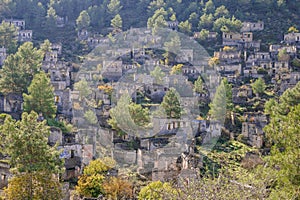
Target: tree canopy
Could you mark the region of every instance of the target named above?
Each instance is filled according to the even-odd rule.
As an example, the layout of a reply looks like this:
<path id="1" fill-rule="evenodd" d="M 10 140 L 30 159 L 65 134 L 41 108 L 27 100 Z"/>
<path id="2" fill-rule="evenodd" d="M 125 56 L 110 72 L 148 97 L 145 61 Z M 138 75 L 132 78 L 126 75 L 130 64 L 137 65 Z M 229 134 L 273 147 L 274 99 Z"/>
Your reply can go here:
<path id="1" fill-rule="evenodd" d="M 61 196 L 61 186 L 57 178 L 54 178 L 54 174 L 58 174 L 61 170 L 63 162 L 59 157 L 59 152 L 56 146 L 52 147 L 48 145 L 48 139 L 50 127 L 46 126 L 46 121 L 38 122 L 38 114 L 34 112 L 28 113 L 24 112 L 22 115 L 22 120 L 18 121 L 14 120 L 9 114 L 5 119 L 4 123 L 0 126 L 0 130 L 2 139 L 0 142 L 4 149 L 4 154 L 9 155 L 9 163 L 11 167 L 10 171 L 16 175 L 9 182 L 8 188 L 5 190 L 5 194 L 8 199 L 38 199 L 42 196 L 49 199 L 55 199 Z"/>
<path id="2" fill-rule="evenodd" d="M 205 92 L 204 87 L 204 85 L 202 84 L 204 84 L 201 76 L 199 76 L 195 82 L 194 85 L 194 91 L 198 93 L 204 93 Z"/>
<path id="3" fill-rule="evenodd" d="M 54 100 L 54 89 L 50 82 L 50 78 L 48 76 L 45 72 L 41 72 L 37 74 L 36 74 L 33 79 L 29 87 L 28 88 L 28 94 L 23 94 L 24 101 L 24 105 L 23 107 L 25 112 L 29 112 L 33 110 L 38 113 L 42 113 L 45 118 L 51 118 L 55 117 L 56 111 L 57 109 Z"/>
<path id="4" fill-rule="evenodd" d="M 109 158 L 104 158 L 100 159 L 99 157 L 99 159 L 91 161 L 85 168 L 83 172 L 83 175 L 81 175 L 78 181 L 78 183 L 76 187 L 76 192 L 80 195 L 86 197 L 97 197 L 102 194 L 104 194 L 104 189 L 103 184 L 105 180 L 105 176 L 107 175 L 108 170 L 112 169 L 115 165 L 115 161 L 113 159 Z"/>
<path id="5" fill-rule="evenodd" d="M 300 165 L 299 157 L 300 153 L 299 147 L 300 123 L 299 119 L 300 113 L 300 82 L 294 88 L 286 90 L 280 98 L 278 102 L 273 99 L 269 100 L 265 105 L 265 113 L 270 116 L 270 123 L 264 128 L 268 141 L 271 146 L 271 154 L 266 159 L 268 166 L 265 170 L 268 171 L 273 171 L 274 175 L 275 175 L 276 185 L 271 191 L 270 198 L 281 198 L 296 199 L 300 197 L 299 167 Z"/>
<path id="6" fill-rule="evenodd" d="M 160 181 L 156 181 L 148 184 L 147 186 L 143 187 L 139 193 L 138 199 L 140 200 L 147 199 L 151 200 L 158 199 L 156 200 L 171 199 L 176 199 L 176 196 L 178 199 L 178 191 L 174 188 L 173 188 L 171 184 L 167 182 L 164 183 Z"/>
<path id="7" fill-rule="evenodd" d="M 87 29 L 89 27 L 90 23 L 90 17 L 87 11 L 85 10 L 83 10 L 78 17 L 76 21 L 77 29 L 80 30 Z"/>
<path id="8" fill-rule="evenodd" d="M 217 120 L 221 122 L 224 122 L 226 115 L 227 112 L 226 107 L 227 100 L 226 91 L 225 85 L 223 80 L 217 88 L 212 101 L 209 105 L 210 108 L 209 113 L 211 117 L 213 120 Z"/>
<path id="9" fill-rule="evenodd" d="M 55 173 L 59 173 L 62 162 L 59 158 L 59 153 L 56 149 L 56 147 L 51 147 L 47 144 L 48 140 L 50 126 L 49 128 L 46 124 L 46 121 L 38 122 L 38 114 L 34 112 L 28 113 L 24 112 L 22 115 L 22 120 L 18 121 L 11 118 L 11 116 L 7 116 L 5 120 L 3 125 L 0 126 L 1 134 L 5 135 L 4 136 L 4 140 L 1 141 L 2 145 L 4 145 L 5 153 L 10 156 L 10 164 L 13 171 L 20 173 L 29 173 L 39 171 L 47 171 Z"/>
<path id="10" fill-rule="evenodd" d="M 18 48 L 18 51 L 14 54 L 9 55 L 4 63 L 3 67 L 0 71 L 0 91 L 5 94 L 10 93 L 17 93 L 21 94 L 27 91 L 27 89 L 31 83 L 33 76 L 39 72 L 41 67 L 44 54 L 32 46 L 34 45 L 30 42 L 26 42 Z"/>
<path id="11" fill-rule="evenodd" d="M 128 93 L 124 93 L 121 97 L 116 106 L 110 110 L 110 115 L 111 119 L 108 120 L 108 123 L 111 127 L 119 132 L 119 134 L 124 134 L 124 131 L 134 131 L 135 128 L 142 127 L 146 127 L 148 126 L 150 122 L 149 109 L 145 108 L 144 108 L 140 105 L 133 102 L 132 102 L 131 98 Z"/>
<path id="12" fill-rule="evenodd" d="M 111 26 L 113 27 L 115 31 L 122 30 L 122 19 L 120 15 L 118 13 L 111 21 Z"/>
<path id="13" fill-rule="evenodd" d="M 7 48 L 8 53 L 12 53 L 16 50 L 17 46 L 17 28 L 12 24 L 6 23 L 5 21 L 1 21 L 3 22 L 0 25 L 0 47 L 4 47 Z"/>
<path id="14" fill-rule="evenodd" d="M 177 92 L 175 88 L 170 88 L 167 92 L 163 99 L 163 101 L 161 104 L 161 106 L 164 110 L 167 117 L 167 118 L 180 119 L 181 117 L 182 111 L 183 111 L 182 107 L 180 103 L 180 96 L 178 92 Z"/>
<path id="15" fill-rule="evenodd" d="M 266 85 L 264 79 L 260 78 L 258 79 L 253 83 L 251 85 L 252 88 L 254 93 L 258 95 L 260 95 L 264 93 L 266 88 Z"/>
<path id="16" fill-rule="evenodd" d="M 150 72 L 150 74 L 153 78 L 154 76 L 155 81 L 157 84 L 161 84 L 163 83 L 163 79 L 165 76 L 165 74 L 159 66 L 156 66 L 153 71 Z"/>

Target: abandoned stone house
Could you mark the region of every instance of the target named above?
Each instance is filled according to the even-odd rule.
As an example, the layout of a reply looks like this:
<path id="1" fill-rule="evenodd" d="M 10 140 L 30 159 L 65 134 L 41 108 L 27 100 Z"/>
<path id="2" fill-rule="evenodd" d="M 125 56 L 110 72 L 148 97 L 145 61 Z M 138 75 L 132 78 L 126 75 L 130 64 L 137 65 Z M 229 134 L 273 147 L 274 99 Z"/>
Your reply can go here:
<path id="1" fill-rule="evenodd" d="M 228 32 L 223 32 L 222 37 L 222 44 L 225 46 L 235 46 L 239 49 L 245 48 L 246 49 L 254 51 L 259 51 L 261 42 L 258 40 L 259 41 L 254 41 L 253 38 L 253 33 L 251 32 L 235 33 L 231 32 L 227 33 Z"/>
<path id="2" fill-rule="evenodd" d="M 149 29 L 130 28 L 127 35 L 126 34 L 127 48 L 128 46 L 132 46 L 132 44 L 136 42 L 141 45 L 153 48 L 160 48 L 161 46 L 161 41 L 162 37 L 158 35 L 153 35 L 151 30 Z M 171 26 L 170 29 L 172 29 Z"/>
<path id="3" fill-rule="evenodd" d="M 70 76 L 72 70 L 72 66 L 69 64 L 62 62 L 58 62 L 54 65 L 50 64 L 52 65 L 45 66 L 42 68 L 46 69 L 44 70 L 50 74 L 50 78 L 51 82 L 63 82 L 65 83 L 65 87 L 59 89 L 65 89 L 65 88 L 70 86 L 71 77 Z"/>
<path id="4" fill-rule="evenodd" d="M 32 30 L 19 30 L 18 35 L 18 41 L 21 42 L 25 42 L 32 41 Z"/>
<path id="5" fill-rule="evenodd" d="M 111 61 L 106 60 L 104 61 L 103 62 L 103 68 L 101 72 L 104 80 L 105 79 L 106 79 L 110 81 L 118 81 L 121 77 L 123 74 L 123 68 L 122 61 L 115 61 L 117 60 Z"/>
<path id="6" fill-rule="evenodd" d="M 210 40 L 215 40 L 216 39 L 218 34 L 216 33 L 218 32 L 212 32 L 210 30 L 207 36 L 207 39 Z M 200 38 L 200 32 L 194 32 L 193 39 L 197 39 Z"/>
<path id="7" fill-rule="evenodd" d="M 252 98 L 253 96 L 253 92 L 251 87 L 248 83 L 247 85 L 243 85 L 239 87 L 234 87 L 232 90 L 232 99 L 234 104 L 238 104 L 241 105 L 246 104 L 247 100 Z"/>
<path id="8" fill-rule="evenodd" d="M 262 68 L 255 65 L 253 66 L 254 65 L 249 65 L 245 67 L 244 66 L 243 72 L 243 76 L 245 77 L 260 78 L 265 76 L 268 72 Z"/>
<path id="9" fill-rule="evenodd" d="M 253 41 L 245 42 L 243 43 L 243 47 L 246 49 L 251 50 L 255 52 L 255 51 L 259 51 L 261 46 L 261 41 L 259 40 L 257 41 Z"/>
<path id="10" fill-rule="evenodd" d="M 57 63 L 58 59 L 58 52 L 56 51 L 49 51 L 51 52 L 46 52 L 44 60 L 44 62 L 49 63 L 53 63 L 53 64 Z"/>
<path id="11" fill-rule="evenodd" d="M 187 62 L 192 63 L 194 59 L 193 54 L 193 49 L 181 49 L 179 53 L 176 56 L 176 61 L 180 63 L 185 63 Z"/>
<path id="12" fill-rule="evenodd" d="M 70 99 L 72 106 L 72 124 L 78 127 L 82 124 L 86 123 L 83 117 L 83 106 L 81 102 L 80 93 L 79 91 L 73 90 L 70 94 Z"/>
<path id="13" fill-rule="evenodd" d="M 60 90 L 55 90 L 54 92 L 55 98 L 54 100 L 57 107 L 57 117 L 61 117 L 69 121 L 72 117 L 72 103 L 70 99 L 71 92 L 72 91 L 68 88 Z M 51 83 L 55 86 L 57 84 L 53 83 Z"/>
<path id="14" fill-rule="evenodd" d="M 289 71 L 290 69 L 290 65 L 288 61 L 275 61 L 274 64 L 273 69 L 276 74 Z"/>
<path id="15" fill-rule="evenodd" d="M 279 51 L 284 51 L 289 55 L 292 57 L 295 57 L 297 53 L 297 49 L 298 47 L 294 45 L 270 45 L 269 47 L 269 51 L 271 55 L 271 57 L 274 61 L 275 60 L 279 57 L 278 56 Z"/>
<path id="16" fill-rule="evenodd" d="M 55 23 L 57 27 L 61 28 L 65 26 L 68 22 L 68 17 L 67 16 L 65 17 L 56 16 L 56 20 Z"/>
<path id="17" fill-rule="evenodd" d="M 298 47 L 300 44 L 300 33 L 293 33 L 295 32 L 291 33 L 284 34 L 284 41 L 288 44 L 296 44 Z"/>
<path id="18" fill-rule="evenodd" d="M 198 68 L 192 65 L 187 65 L 189 64 L 185 65 L 182 68 L 182 73 L 183 75 L 188 77 L 190 81 L 191 80 L 196 80 L 200 75 L 200 71 L 197 69 Z"/>
<path id="19" fill-rule="evenodd" d="M 223 45 L 230 45 L 228 46 L 236 45 L 240 45 L 238 44 L 243 43 L 252 42 L 253 40 L 253 33 L 251 32 L 236 33 L 232 32 L 226 33 L 228 32 L 223 32 L 222 37 Z"/>
<path id="20" fill-rule="evenodd" d="M 257 22 L 243 22 L 241 30 L 241 32 L 259 31 L 262 31 L 264 28 L 264 23 L 263 21 L 259 21 Z"/>
<path id="21" fill-rule="evenodd" d="M 254 52 L 254 53 L 248 56 L 247 58 L 247 62 L 256 62 L 267 61 L 271 61 L 271 56 L 269 52 Z"/>
<path id="22" fill-rule="evenodd" d="M 218 58 L 220 62 L 220 64 L 230 64 L 237 63 L 241 62 L 241 52 L 238 50 L 232 49 L 234 50 L 226 50 L 220 49 L 220 51 L 214 52 L 214 57 Z"/>
<path id="23" fill-rule="evenodd" d="M 258 148 L 260 148 L 263 146 L 264 136 L 263 128 L 267 123 L 267 119 L 265 115 L 262 114 L 264 113 L 246 113 L 244 114 L 245 120 L 246 121 L 242 123 L 242 134 L 244 137 L 244 138 L 249 145 L 254 146 Z"/>
<path id="24" fill-rule="evenodd" d="M 3 65 L 7 55 L 6 52 L 6 48 L 2 47 L 0 49 L 0 67 Z"/>
<path id="25" fill-rule="evenodd" d="M 167 24 L 168 28 L 172 29 L 173 30 L 178 30 L 178 26 L 179 22 L 176 20 L 174 21 L 167 21 Z"/>
<path id="26" fill-rule="evenodd" d="M 241 40 L 241 34 L 239 33 L 235 33 L 231 32 L 227 33 L 228 32 L 223 32 L 222 35 L 222 43 L 223 45 L 227 45 L 231 46 L 234 45 L 238 45 L 238 44 Z"/>
<path id="27" fill-rule="evenodd" d="M 17 29 L 18 32 L 17 39 L 19 42 L 25 42 L 32 41 L 32 30 L 26 30 L 25 27 L 25 20 L 13 19 L 4 19 L 4 22 L 11 24 L 9 25 L 14 25 Z"/>
<path id="28" fill-rule="evenodd" d="M 0 112 L 3 112 L 9 114 L 14 118 L 16 119 L 20 119 L 23 107 L 23 99 L 22 95 L 13 93 L 11 93 L 4 95 L 0 95 Z"/>
<path id="29" fill-rule="evenodd" d="M 101 37 L 98 37 L 94 35 L 93 37 L 88 37 L 87 41 L 89 46 L 91 47 L 95 47 L 101 43 Z"/>
<path id="30" fill-rule="evenodd" d="M 81 29 L 83 30 L 79 30 L 77 33 L 77 36 L 78 40 L 83 41 L 83 40 L 87 40 L 90 34 L 86 29 Z"/>
<path id="31" fill-rule="evenodd" d="M 245 63 L 246 63 L 246 68 L 245 66 L 244 74 L 247 76 L 253 76 L 253 74 L 260 73 L 269 73 L 269 75 L 272 75 L 273 71 L 272 72 L 273 64 L 272 59 L 270 53 L 268 52 L 254 52 L 254 53 L 248 56 Z M 251 70 L 251 74 L 250 72 Z"/>
<path id="32" fill-rule="evenodd" d="M 151 137 L 141 139 L 141 145 L 137 152 L 137 156 L 138 172 L 142 174 L 147 175 L 154 181 L 158 180 L 165 181 L 173 179 L 186 170 L 195 169 L 201 167 L 202 165 L 201 157 L 194 155 L 193 142 L 195 136 L 203 136 L 203 143 L 208 143 L 212 138 L 221 136 L 221 125 L 217 122 L 211 121 L 209 122 L 204 120 L 200 121 L 194 121 L 192 125 L 190 120 L 178 120 L 171 119 L 167 120 L 157 120 L 158 126 L 162 128 L 157 134 Z M 188 173 L 194 177 L 195 173 Z"/>
<path id="33" fill-rule="evenodd" d="M 4 22 L 11 24 L 9 25 L 14 25 L 16 27 L 20 30 L 25 30 L 25 20 L 17 19 L 4 19 Z"/>
<path id="34" fill-rule="evenodd" d="M 199 124 L 199 127 L 198 131 L 197 136 L 201 136 L 201 142 L 204 144 L 209 143 L 213 138 L 217 138 L 221 136 L 221 130 L 222 126 L 220 122 L 213 120 L 198 120 Z"/>
<path id="35" fill-rule="evenodd" d="M 223 77 L 227 77 L 228 78 L 233 76 L 236 77 L 240 76 L 242 73 L 242 65 L 240 64 L 222 64 L 218 66 L 217 70 Z"/>
<path id="36" fill-rule="evenodd" d="M 64 159 L 65 163 L 64 162 L 65 171 L 63 175 L 63 180 L 68 181 L 76 179 L 81 174 L 82 170 L 82 160 L 83 148 L 81 144 L 79 144 L 76 138 L 76 133 L 63 133 L 60 129 L 55 127 L 51 127 L 50 130 L 50 134 L 48 138 L 48 144 L 53 146 L 53 145 L 57 144 L 58 145 L 58 149 L 61 150 L 60 156 L 60 159 Z"/>
<path id="37" fill-rule="evenodd" d="M 293 88 L 300 80 L 300 72 L 286 72 L 284 73 L 276 74 L 275 78 L 274 76 L 275 81 L 276 82 L 274 82 L 277 88 L 277 93 L 278 95 L 282 95 L 288 88 Z M 280 82 L 276 81 L 278 80 L 282 80 Z"/>
<path id="38" fill-rule="evenodd" d="M 285 52 L 292 56 L 295 56 L 297 53 L 297 46 L 293 45 L 287 45 L 289 46 L 284 46 L 279 49 L 279 51 L 283 51 L 281 50 L 287 51 Z"/>

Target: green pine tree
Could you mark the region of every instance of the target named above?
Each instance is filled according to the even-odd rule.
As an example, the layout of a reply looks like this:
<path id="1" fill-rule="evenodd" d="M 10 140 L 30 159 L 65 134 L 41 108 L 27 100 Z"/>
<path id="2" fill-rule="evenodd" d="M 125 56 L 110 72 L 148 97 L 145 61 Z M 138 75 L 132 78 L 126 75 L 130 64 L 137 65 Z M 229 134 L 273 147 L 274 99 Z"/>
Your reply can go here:
<path id="1" fill-rule="evenodd" d="M 220 85 L 217 87 L 216 92 L 212 101 L 209 105 L 210 108 L 209 113 L 211 117 L 211 119 L 221 121 L 219 122 L 224 122 L 226 115 L 226 98 L 227 100 L 226 94 L 226 90 L 223 80 Z"/>
<path id="2" fill-rule="evenodd" d="M 133 103 L 128 93 L 122 95 L 116 106 L 110 110 L 110 115 L 111 119 L 108 120 L 108 124 L 121 135 L 128 131 L 128 132 L 132 132 L 140 127 L 144 127 L 148 126 L 150 122 L 149 111 L 147 108 L 143 108 L 141 105 Z"/>
<path id="3" fill-rule="evenodd" d="M 201 76 L 200 75 L 196 81 L 195 80 L 194 87 L 194 91 L 198 93 L 205 93 L 204 86 L 203 85 L 203 81 Z"/>
<path id="4" fill-rule="evenodd" d="M 83 10 L 80 14 L 78 18 L 76 20 L 77 30 L 88 29 L 90 24 L 90 17 L 87 11 L 85 10 Z"/>
<path id="5" fill-rule="evenodd" d="M 43 56 L 44 56 L 43 52 L 36 49 L 31 42 L 27 42 L 19 47 L 18 51 L 14 54 L 8 56 L 5 63 L 3 67 L 0 71 L 0 91 L 5 94 L 10 93 L 17 93 L 21 94 L 26 91 L 32 80 L 34 75 L 39 72 L 42 64 Z"/>
<path id="6" fill-rule="evenodd" d="M 182 110 L 183 110 L 180 104 L 180 96 L 177 91 L 174 88 L 170 88 L 170 89 L 166 94 L 163 99 L 163 101 L 161 104 L 161 105 L 165 112 L 168 118 L 180 119 L 181 118 Z"/>
<path id="7" fill-rule="evenodd" d="M 260 78 L 258 79 L 253 83 L 251 85 L 252 88 L 254 93 L 258 95 L 260 95 L 264 93 L 266 88 L 266 85 L 264 79 Z"/>
<path id="8" fill-rule="evenodd" d="M 79 94 L 81 99 L 83 98 L 87 98 L 92 92 L 91 88 L 90 87 L 88 82 L 84 79 L 83 79 L 79 81 L 74 84 L 74 89 L 79 91 Z"/>
<path id="9" fill-rule="evenodd" d="M 300 158 L 299 160 L 300 151 L 299 146 L 300 142 L 299 138 L 300 134 L 300 82 L 294 88 L 286 90 L 279 99 L 279 101 L 272 99 L 265 104 L 265 113 L 270 116 L 269 124 L 264 129 L 267 139 L 267 144 L 272 146 L 270 155 L 266 157 L 267 167 L 263 169 L 268 172 L 272 172 L 276 183 L 276 187 L 272 188 L 270 194 L 270 199 L 300 199 L 300 177 L 299 173 L 300 169 Z"/>
<path id="10" fill-rule="evenodd" d="M 89 124 L 95 125 L 98 121 L 96 114 L 91 110 L 89 110 L 84 113 L 84 117 L 87 121 Z"/>
<path id="11" fill-rule="evenodd" d="M 150 74 L 153 78 L 154 76 L 155 82 L 155 83 L 160 84 L 164 83 L 163 82 L 163 78 L 165 77 L 165 73 L 163 72 L 159 66 L 156 66 L 153 71 L 150 72 Z"/>
<path id="12" fill-rule="evenodd" d="M 9 199 L 39 199 L 39 195 L 43 194 L 47 196 L 47 199 L 54 199 L 60 196 L 61 188 L 60 184 L 58 183 L 58 179 L 54 180 L 53 179 L 52 175 L 60 173 L 63 165 L 62 161 L 59 157 L 59 152 L 56 146 L 52 147 L 48 146 L 48 137 L 50 133 L 50 127 L 46 126 L 46 121 L 38 122 L 38 114 L 34 112 L 29 113 L 23 112 L 21 121 L 15 121 L 11 116 L 7 116 L 4 122 L 0 127 L 0 131 L 2 136 L 1 144 L 0 146 L 4 146 L 4 153 L 9 156 L 9 163 L 11 167 L 10 171 L 16 175 L 9 183 L 8 189 L 4 192 L 8 195 Z M 12 191 L 20 191 L 17 193 Z M 19 190 L 19 187 L 24 188 Z"/>
<path id="13" fill-rule="evenodd" d="M 42 113 L 45 118 L 52 118 L 55 116 L 56 112 L 56 106 L 54 100 L 54 89 L 50 82 L 50 80 L 48 76 L 44 72 L 40 72 L 40 73 L 35 75 L 33 79 L 31 84 L 28 89 L 28 94 L 23 93 L 24 103 L 24 111 L 27 112 L 34 111 L 38 113 Z"/>
<path id="14" fill-rule="evenodd" d="M 17 46 L 17 33 L 18 35 L 17 29 L 14 25 L 10 25 L 10 24 L 3 21 L 0 25 L 0 47 L 4 47 L 7 48 L 8 53 L 12 53 L 16 50 Z"/>
<path id="15" fill-rule="evenodd" d="M 111 21 L 111 25 L 114 29 L 114 31 L 117 31 L 122 30 L 122 19 L 120 15 L 118 13 Z"/>
<path id="16" fill-rule="evenodd" d="M 119 12 L 122 8 L 120 1 L 121 0 L 110 0 L 109 4 L 107 6 L 108 10 L 110 13 L 115 15 L 119 13 Z"/>
<path id="17" fill-rule="evenodd" d="M 224 78 L 222 81 L 224 85 L 226 93 L 226 107 L 227 111 L 232 111 L 233 107 L 232 94 L 232 85 L 228 82 L 227 78 Z"/>

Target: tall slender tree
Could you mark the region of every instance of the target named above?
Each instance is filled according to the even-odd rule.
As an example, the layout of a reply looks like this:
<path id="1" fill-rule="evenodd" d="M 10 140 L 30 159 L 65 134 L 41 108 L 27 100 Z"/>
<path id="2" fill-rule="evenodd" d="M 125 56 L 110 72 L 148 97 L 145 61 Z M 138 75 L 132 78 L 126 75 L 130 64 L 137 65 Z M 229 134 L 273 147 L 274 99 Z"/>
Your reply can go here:
<path id="1" fill-rule="evenodd" d="M 204 93 L 205 91 L 204 90 L 203 81 L 201 76 L 200 75 L 196 81 L 195 80 L 194 87 L 194 91 L 198 93 Z"/>
<path id="2" fill-rule="evenodd" d="M 120 1 L 121 0 L 110 0 L 109 4 L 107 6 L 108 9 L 111 14 L 115 15 L 119 13 L 119 12 L 122 8 Z"/>
<path id="3" fill-rule="evenodd" d="M 154 76 L 155 81 L 157 84 L 161 84 L 163 83 L 163 79 L 165 76 L 165 74 L 159 66 L 156 66 L 153 71 L 150 72 L 150 74 L 153 78 Z"/>
<path id="4" fill-rule="evenodd" d="M 224 84 L 223 81 L 222 81 L 220 85 L 217 87 L 216 92 L 212 101 L 209 105 L 210 108 L 209 113 L 211 117 L 211 119 L 220 121 L 221 123 L 224 122 L 226 115 L 226 98 L 227 100 L 226 93 L 226 89 Z"/>
<path id="5" fill-rule="evenodd" d="M 85 10 L 83 10 L 80 14 L 76 21 L 77 29 L 77 30 L 81 30 L 89 28 L 90 22 L 90 17 L 87 11 Z"/>
<path id="6" fill-rule="evenodd" d="M 24 103 L 24 110 L 25 112 L 29 112 L 33 110 L 38 113 L 42 113 L 45 118 L 52 118 L 54 117 L 56 113 L 56 108 L 57 110 L 54 100 L 54 89 L 50 82 L 50 79 L 45 72 L 39 72 L 41 73 L 35 75 L 33 79 L 31 84 L 28 89 L 28 94 L 23 93 Z"/>
<path id="7" fill-rule="evenodd" d="M 177 91 L 173 88 L 170 88 L 168 92 L 166 94 L 163 99 L 163 101 L 161 105 L 165 112 L 167 116 L 167 118 L 171 118 L 178 119 L 181 117 L 182 111 L 183 110 L 180 103 L 180 96 Z"/>
<path id="8" fill-rule="evenodd" d="M 122 29 L 122 19 L 120 15 L 118 13 L 111 21 L 111 25 L 114 29 L 115 33 L 117 31 L 121 31 Z"/>

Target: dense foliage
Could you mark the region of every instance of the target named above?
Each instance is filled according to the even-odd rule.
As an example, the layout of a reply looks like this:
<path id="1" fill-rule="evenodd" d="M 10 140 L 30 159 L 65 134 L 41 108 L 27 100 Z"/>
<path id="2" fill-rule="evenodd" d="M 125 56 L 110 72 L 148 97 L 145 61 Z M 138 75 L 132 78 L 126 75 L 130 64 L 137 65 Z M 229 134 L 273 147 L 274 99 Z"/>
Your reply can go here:
<path id="1" fill-rule="evenodd" d="M 177 20 L 179 25 L 179 30 L 185 33 L 189 34 L 193 31 L 201 31 L 208 30 L 220 32 L 221 31 L 238 31 L 241 26 L 241 21 L 256 21 L 261 20 L 265 22 L 265 30 L 258 34 L 263 41 L 269 42 L 281 40 L 282 34 L 292 26 L 295 26 L 299 20 L 299 10 L 300 6 L 298 1 L 274 0 L 263 1 L 259 0 L 245 0 L 236 2 L 231 0 L 221 1 L 222 0 L 197 1 L 193 0 L 187 1 L 177 1 L 163 0 L 157 1 L 145 0 L 135 1 L 131 0 L 127 1 L 118 1 L 114 0 L 96 1 L 89 0 L 85 1 L 73 0 L 34 1 L 28 0 L 23 1 L 17 0 L 1 0 L 0 19 L 9 18 L 25 19 L 27 29 L 33 29 L 35 39 L 42 41 L 48 38 L 53 42 L 62 42 L 69 46 L 68 42 L 73 38 L 75 41 L 74 24 L 77 24 L 77 29 L 88 29 L 105 35 L 109 33 L 111 27 L 126 30 L 132 27 L 148 27 L 167 26 L 166 22 Z M 66 26 L 62 27 L 56 27 L 57 19 L 62 19 L 66 22 Z M 206 35 L 202 34 L 202 39 Z"/>
<path id="2" fill-rule="evenodd" d="M 18 33 L 17 28 L 4 22 L 0 23 L 0 47 L 6 47 L 8 55 L 0 71 L 0 91 L 4 96 L 10 93 L 23 94 L 24 102 L 24 113 L 18 122 L 9 115 L 0 115 L 0 153 L 8 158 L 13 176 L 4 192 L 5 199 L 61 199 L 61 189 L 58 177 L 63 162 L 58 158 L 59 153 L 56 148 L 46 145 L 50 130 L 45 121 L 40 122 L 37 112 L 43 114 L 49 125 L 59 127 L 64 133 L 72 132 L 72 125 L 54 119 L 56 112 L 53 91 L 48 75 L 40 70 L 46 52 L 51 52 L 51 42 L 61 42 L 63 47 L 61 61 L 72 61 L 75 67 L 91 49 L 86 41 L 79 39 L 78 34 L 87 32 L 91 35 L 106 36 L 113 42 L 115 34 L 133 27 L 144 27 L 153 28 L 153 34 L 161 27 L 166 27 L 172 23 L 179 24 L 172 28 L 192 37 L 194 32 L 199 32 L 197 41 L 211 50 L 219 48 L 222 32 L 239 32 L 244 21 L 263 21 L 265 26 L 263 31 L 253 32 L 254 39 L 262 40 L 261 50 L 265 51 L 268 45 L 282 40 L 283 33 L 299 33 L 300 2 L 284 0 L 189 0 L 185 1 L 157 0 L 104 0 L 98 1 L 85 0 L 0 0 L 0 19 L 25 19 L 27 29 L 33 30 L 33 42 L 17 43 Z M 256 97 L 247 97 L 247 108 L 235 107 L 232 100 L 232 86 L 225 78 L 217 88 L 211 103 L 205 101 L 199 103 L 199 107 L 209 109 L 207 119 L 225 122 L 224 134 L 229 125 L 242 127 L 242 123 L 246 121 L 244 111 L 260 111 L 264 108 L 269 121 L 264 130 L 266 137 L 264 147 L 268 147 L 263 157 L 258 150 L 232 140 L 220 141 L 210 153 L 198 147 L 193 150 L 199 152 L 204 161 L 197 178 L 188 184 L 179 179 L 174 180 L 175 184 L 168 182 L 152 182 L 142 188 L 138 188 L 125 178 L 111 175 L 116 164 L 114 160 L 106 158 L 91 161 L 84 169 L 75 189 L 80 197 L 95 197 L 104 196 L 110 199 L 127 199 L 136 195 L 140 199 L 299 199 L 300 193 L 299 157 L 300 115 L 300 82 L 293 89 L 289 89 L 279 98 L 272 99 L 264 105 L 265 100 L 260 97 L 270 98 L 270 87 L 267 72 L 263 69 L 257 69 L 265 77 L 255 80 L 241 80 L 249 83 Z M 128 131 L 138 136 L 139 131 L 151 126 L 151 117 L 150 110 L 137 102 L 137 94 L 123 94 L 115 107 L 110 109 L 110 117 L 107 121 L 111 128 L 123 136 Z M 182 75 L 184 64 L 176 62 L 176 57 L 180 52 L 183 42 L 176 31 L 172 31 L 164 44 L 160 62 L 161 66 L 157 66 L 149 73 L 154 79 L 155 84 L 164 84 L 166 74 L 161 68 L 170 67 L 170 76 Z M 174 88 L 169 88 L 156 112 L 170 119 L 180 119 L 185 113 L 181 104 L 180 96 Z M 70 89 L 79 91 L 80 101 L 99 109 L 103 107 L 102 101 L 94 102 L 91 98 L 95 85 L 90 85 L 84 78 L 75 83 L 71 83 Z M 289 55 L 286 49 L 281 49 L 275 60 L 291 63 L 293 70 L 300 68 L 300 59 Z M 194 83 L 194 90 L 201 102 L 203 96 L 210 95 L 200 76 Z M 99 119 L 93 110 L 85 110 L 84 116 L 88 125 L 96 125 Z M 99 85 L 98 89 L 109 96 L 110 103 L 114 103 L 112 98 L 113 86 Z M 209 59 L 208 64 L 211 70 L 223 61 L 216 56 Z M 213 48 L 209 43 L 209 34 L 213 31 L 218 34 Z M 225 46 L 222 51 L 233 51 L 231 47 Z M 78 104 L 74 104 L 74 109 L 82 109 Z M 244 141 L 241 133 L 237 140 Z M 94 81 L 103 79 L 99 77 L 93 77 Z M 49 39 L 37 48 L 45 39 Z M 206 116 L 206 111 L 199 119 Z M 226 133 L 234 138 L 234 134 Z"/>
<path id="3" fill-rule="evenodd" d="M 49 128 L 46 124 L 46 121 L 40 122 L 38 120 L 38 115 L 34 112 L 29 113 L 24 112 L 22 115 L 22 120 L 18 121 L 14 120 L 8 115 L 5 119 L 4 123 L 0 126 L 1 138 L 0 145 L 4 147 L 2 153 L 9 156 L 9 163 L 11 167 L 11 172 L 16 175 L 10 182 L 9 186 L 5 193 L 7 194 L 7 199 L 39 199 L 44 194 L 51 199 L 59 197 L 61 194 L 61 187 L 58 179 L 53 176 L 61 172 L 62 162 L 59 158 L 59 151 L 57 151 L 56 146 L 51 148 L 48 144 Z"/>

